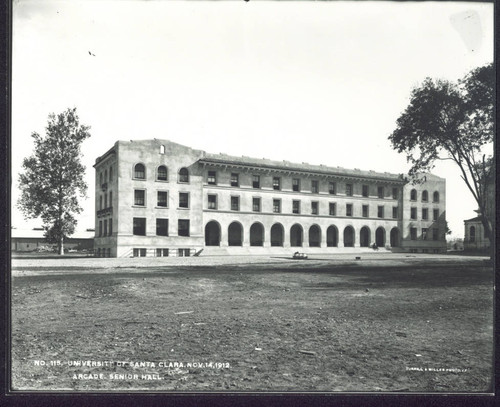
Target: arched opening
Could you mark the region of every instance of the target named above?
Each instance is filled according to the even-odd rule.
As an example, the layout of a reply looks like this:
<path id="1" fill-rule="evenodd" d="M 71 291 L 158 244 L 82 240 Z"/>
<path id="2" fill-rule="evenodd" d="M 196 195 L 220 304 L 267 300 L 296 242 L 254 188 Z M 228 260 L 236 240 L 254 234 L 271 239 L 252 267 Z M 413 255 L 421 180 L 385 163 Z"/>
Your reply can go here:
<path id="1" fill-rule="evenodd" d="M 320 227 L 316 225 L 312 225 L 309 229 L 309 247 L 320 247 L 321 245 L 321 231 Z"/>
<path id="2" fill-rule="evenodd" d="M 476 230 L 475 226 L 471 226 L 470 229 L 469 235 L 469 239 L 471 243 L 474 243 L 476 239 Z"/>
<path id="3" fill-rule="evenodd" d="M 167 167 L 163 165 L 162 165 L 158 167 L 157 172 L 157 180 L 162 181 L 167 181 L 168 177 Z"/>
<path id="4" fill-rule="evenodd" d="M 134 166 L 134 178 L 137 179 L 145 179 L 145 167 L 143 164 L 139 163 Z"/>
<path id="5" fill-rule="evenodd" d="M 263 246 L 264 236 L 264 228 L 262 224 L 255 222 L 250 228 L 250 246 Z"/>
<path id="6" fill-rule="evenodd" d="M 190 182 L 189 181 L 189 172 L 187 168 L 184 167 L 179 170 L 179 182 L 186 183 Z"/>
<path id="7" fill-rule="evenodd" d="M 327 232 L 327 247 L 337 247 L 338 245 L 338 232 L 337 228 L 333 225 L 332 225 L 328 227 Z"/>
<path id="8" fill-rule="evenodd" d="M 231 246 L 242 246 L 243 229 L 241 224 L 237 222 L 233 222 L 229 225 L 228 232 L 228 245 Z"/>
<path id="9" fill-rule="evenodd" d="M 367 227 L 365 226 L 361 228 L 360 233 L 360 246 L 363 247 L 368 247 L 370 246 L 371 238 L 370 233 L 371 235 L 370 229 Z"/>
<path id="10" fill-rule="evenodd" d="M 290 243 L 292 247 L 301 247 L 303 243 L 303 230 L 302 226 L 298 224 L 294 224 L 291 228 L 290 233 Z"/>
<path id="11" fill-rule="evenodd" d="M 398 228 L 395 227 L 391 230 L 390 235 L 390 243 L 391 247 L 399 247 L 400 243 L 399 244 L 400 239 L 400 236 Z"/>
<path id="12" fill-rule="evenodd" d="M 355 235 L 355 233 L 353 227 L 349 226 L 347 226 L 344 230 L 344 247 L 354 247 Z"/>
<path id="13" fill-rule="evenodd" d="M 417 193 L 416 189 L 412 189 L 410 193 L 410 200 L 415 201 L 417 200 Z"/>
<path id="14" fill-rule="evenodd" d="M 283 246 L 284 238 L 284 230 L 283 226 L 279 223 L 275 223 L 271 228 L 271 232 L 270 230 L 271 236 L 271 246 L 277 247 L 281 247 Z"/>
<path id="15" fill-rule="evenodd" d="M 376 245 L 379 247 L 384 247 L 385 245 L 385 230 L 383 227 L 379 227 L 376 231 Z"/>
<path id="16" fill-rule="evenodd" d="M 433 194 L 433 202 L 438 203 L 440 198 L 439 197 L 439 192 L 437 191 L 436 190 Z"/>
<path id="17" fill-rule="evenodd" d="M 220 246 L 221 232 L 220 224 L 215 221 L 211 221 L 206 224 L 205 229 L 205 245 L 208 246 Z"/>
<path id="18" fill-rule="evenodd" d="M 428 202 L 428 192 L 429 191 L 426 190 L 422 191 L 422 202 Z"/>

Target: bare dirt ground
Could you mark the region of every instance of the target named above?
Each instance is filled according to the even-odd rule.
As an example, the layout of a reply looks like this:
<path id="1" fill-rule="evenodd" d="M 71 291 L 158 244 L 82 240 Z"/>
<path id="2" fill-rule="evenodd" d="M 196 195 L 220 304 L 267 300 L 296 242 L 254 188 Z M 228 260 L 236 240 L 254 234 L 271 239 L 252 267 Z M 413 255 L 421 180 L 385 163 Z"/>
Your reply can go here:
<path id="1" fill-rule="evenodd" d="M 63 390 L 80 391 L 125 390 L 246 392 L 268 391 L 375 392 L 491 392 L 493 338 L 493 270 L 484 258 L 418 256 L 406 257 L 375 256 L 356 262 L 352 257 L 322 258 L 295 262 L 284 258 L 211 259 L 180 259 L 144 264 L 129 258 L 113 264 L 113 259 L 14 260 L 12 275 L 12 385 L 16 390 Z M 80 361 L 88 362 L 89 366 L 74 366 Z"/>

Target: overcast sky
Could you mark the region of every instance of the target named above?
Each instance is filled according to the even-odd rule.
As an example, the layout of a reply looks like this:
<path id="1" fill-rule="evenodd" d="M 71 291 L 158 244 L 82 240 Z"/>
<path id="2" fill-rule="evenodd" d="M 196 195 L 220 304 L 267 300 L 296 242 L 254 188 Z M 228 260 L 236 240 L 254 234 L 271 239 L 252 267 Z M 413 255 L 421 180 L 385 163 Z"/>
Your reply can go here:
<path id="1" fill-rule="evenodd" d="M 404 156 L 391 149 L 388 137 L 394 129 L 396 120 L 408 104 L 411 89 L 427 77 L 457 80 L 472 69 L 493 61 L 493 3 L 319 2 L 223 1 L 18 1 L 13 4 L 13 82 L 12 129 L 13 203 L 18 197 L 17 178 L 23 157 L 32 153 L 31 132 L 44 132 L 49 112 L 59 113 L 70 107 L 76 107 L 82 123 L 90 125 L 92 136 L 83 146 L 89 192 L 77 229 L 94 228 L 94 161 L 118 140 L 163 138 L 209 152 L 399 173 L 405 173 L 409 167 Z M 447 179 L 447 217 L 454 236 L 463 236 L 463 220 L 475 216 L 476 205 L 451 163 L 439 163 L 433 172 Z M 41 221 L 26 221 L 14 207 L 11 222 L 17 228 L 41 227 Z"/>

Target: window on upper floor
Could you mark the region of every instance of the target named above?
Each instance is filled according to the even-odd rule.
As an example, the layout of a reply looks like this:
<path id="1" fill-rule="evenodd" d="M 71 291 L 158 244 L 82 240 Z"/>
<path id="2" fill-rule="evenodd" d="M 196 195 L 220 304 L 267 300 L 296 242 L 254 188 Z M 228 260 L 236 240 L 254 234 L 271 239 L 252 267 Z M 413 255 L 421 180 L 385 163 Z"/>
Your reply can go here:
<path id="1" fill-rule="evenodd" d="M 164 218 L 157 218 L 156 221 L 156 235 L 159 236 L 168 236 L 168 219 Z"/>
<path id="2" fill-rule="evenodd" d="M 399 192 L 398 188 L 394 188 L 396 187 L 392 188 L 392 198 L 394 199 L 398 199 L 399 196 Z"/>
<path id="3" fill-rule="evenodd" d="M 422 220 L 428 220 L 428 209 L 426 208 L 422 208 Z"/>
<path id="4" fill-rule="evenodd" d="M 422 240 L 426 240 L 427 238 L 428 229 L 426 228 L 422 228 Z"/>
<path id="5" fill-rule="evenodd" d="M 145 190 L 139 189 L 141 190 L 138 189 L 134 190 L 134 205 L 139 206 L 145 206 Z"/>
<path id="6" fill-rule="evenodd" d="M 335 195 L 336 193 L 336 183 L 331 181 L 329 183 L 329 194 Z"/>
<path id="7" fill-rule="evenodd" d="M 368 197 L 369 195 L 369 186 L 367 185 L 362 185 L 362 196 L 364 197 Z"/>
<path id="8" fill-rule="evenodd" d="M 416 189 L 412 189 L 410 192 L 410 200 L 412 201 L 416 201 L 417 199 L 417 193 Z"/>
<path id="9" fill-rule="evenodd" d="M 346 204 L 346 216 L 353 216 L 353 208 L 352 204 Z"/>
<path id="10" fill-rule="evenodd" d="M 440 201 L 439 192 L 437 191 L 436 190 L 433 194 L 433 202 L 438 203 Z"/>
<path id="11" fill-rule="evenodd" d="M 231 196 L 231 201 L 230 199 L 231 206 L 231 210 L 234 211 L 239 211 L 240 209 L 240 201 L 239 196 Z"/>
<path id="12" fill-rule="evenodd" d="M 317 201 L 313 201 L 312 203 L 311 201 L 311 214 L 314 215 L 318 215 L 319 213 L 319 203 Z"/>
<path id="13" fill-rule="evenodd" d="M 397 219 L 398 217 L 398 207 L 393 207 L 392 210 L 392 217 L 393 219 Z"/>
<path id="14" fill-rule="evenodd" d="M 189 193 L 184 192 L 180 192 L 179 195 L 179 208 L 189 208 Z"/>
<path id="15" fill-rule="evenodd" d="M 109 181 L 111 182 L 113 179 L 113 169 L 112 165 L 109 169 Z"/>
<path id="16" fill-rule="evenodd" d="M 179 177 L 178 179 L 180 183 L 189 183 L 189 172 L 187 168 L 184 167 L 179 170 Z"/>
<path id="17" fill-rule="evenodd" d="M 214 171 L 210 170 L 212 171 L 208 171 L 207 176 L 207 183 L 210 185 L 215 185 L 217 184 L 216 175 L 216 171 Z"/>
<path id="18" fill-rule="evenodd" d="M 300 179 L 298 178 L 293 178 L 292 183 L 292 190 L 295 192 L 300 192 Z"/>
<path id="19" fill-rule="evenodd" d="M 252 210 L 255 212 L 261 212 L 261 198 L 255 197 L 252 200 Z"/>
<path id="20" fill-rule="evenodd" d="M 416 207 L 412 207 L 410 210 L 410 219 L 415 220 L 417 219 L 417 209 Z"/>
<path id="21" fill-rule="evenodd" d="M 281 190 L 281 178 L 279 177 L 273 177 L 273 189 L 276 190 Z"/>
<path id="22" fill-rule="evenodd" d="M 428 202 L 428 192 L 427 190 L 423 190 L 422 193 L 422 202 Z"/>
<path id="23" fill-rule="evenodd" d="M 346 184 L 345 187 L 345 192 L 346 196 L 352 196 L 353 194 L 353 185 L 351 184 Z"/>
<path id="24" fill-rule="evenodd" d="M 260 188 L 260 176 L 258 175 L 253 175 L 252 178 L 252 187 L 257 189 Z"/>
<path id="25" fill-rule="evenodd" d="M 146 177 L 146 172 L 145 167 L 143 164 L 139 163 L 134 166 L 134 178 L 137 179 L 145 179 Z"/>
<path id="26" fill-rule="evenodd" d="M 369 206 L 367 205 L 363 205 L 362 208 L 362 217 L 369 217 Z"/>
<path id="27" fill-rule="evenodd" d="M 273 199 L 273 213 L 281 213 L 281 200 L 279 199 Z"/>
<path id="28" fill-rule="evenodd" d="M 300 201 L 298 200 L 293 200 L 292 203 L 292 213 L 295 214 L 300 214 Z"/>
<path id="29" fill-rule="evenodd" d="M 103 208 L 103 196 L 101 195 L 99 199 L 99 209 L 102 210 Z"/>
<path id="30" fill-rule="evenodd" d="M 377 209 L 377 217 L 380 218 L 384 218 L 384 206 L 378 206 Z"/>
<path id="31" fill-rule="evenodd" d="M 158 167 L 157 172 L 157 180 L 160 181 L 167 181 L 168 179 L 168 174 L 167 167 L 164 165 L 162 165 Z"/>
<path id="32" fill-rule="evenodd" d="M 157 191 L 157 206 L 160 207 L 168 207 L 168 192 L 166 191 Z"/>
<path id="33" fill-rule="evenodd" d="M 379 186 L 377 189 L 377 194 L 378 198 L 383 199 L 385 196 L 385 191 L 383 186 Z"/>
<path id="34" fill-rule="evenodd" d="M 188 219 L 179 219 L 178 222 L 178 236 L 190 236 L 190 220 Z"/>
<path id="35" fill-rule="evenodd" d="M 216 210 L 217 208 L 217 195 L 211 194 L 209 194 L 208 197 L 208 209 L 211 209 Z"/>
<path id="36" fill-rule="evenodd" d="M 311 192 L 316 194 L 319 193 L 319 181 L 317 180 L 311 180 Z"/>
<path id="37" fill-rule="evenodd" d="M 439 210 L 437 209 L 433 209 L 433 221 L 437 221 L 439 217 Z"/>
<path id="38" fill-rule="evenodd" d="M 336 203 L 332 202 L 330 202 L 329 205 L 329 215 L 332 216 L 336 216 Z"/>
<path id="39" fill-rule="evenodd" d="M 231 173 L 230 183 L 232 187 L 239 187 L 239 174 L 237 173 Z"/>

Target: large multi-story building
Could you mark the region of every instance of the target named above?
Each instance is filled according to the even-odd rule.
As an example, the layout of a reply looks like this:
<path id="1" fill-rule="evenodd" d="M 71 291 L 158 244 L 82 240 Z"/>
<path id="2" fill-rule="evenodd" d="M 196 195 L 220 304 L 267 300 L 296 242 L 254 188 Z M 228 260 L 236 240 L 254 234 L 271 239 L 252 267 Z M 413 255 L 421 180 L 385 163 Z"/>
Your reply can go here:
<path id="1" fill-rule="evenodd" d="M 445 231 L 445 180 L 428 173 L 422 183 L 411 185 L 402 175 L 287 162 L 207 153 L 165 140 L 154 140 L 119 141 L 108 151 L 96 160 L 96 221 L 95 252 L 98 257 L 187 256 L 204 249 L 204 254 L 292 253 L 296 251 L 311 253 L 335 253 L 368 250 L 374 245 L 385 250 L 437 253 L 446 250 Z"/>

